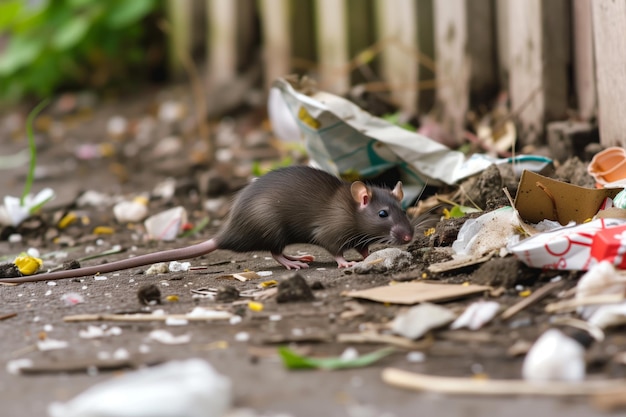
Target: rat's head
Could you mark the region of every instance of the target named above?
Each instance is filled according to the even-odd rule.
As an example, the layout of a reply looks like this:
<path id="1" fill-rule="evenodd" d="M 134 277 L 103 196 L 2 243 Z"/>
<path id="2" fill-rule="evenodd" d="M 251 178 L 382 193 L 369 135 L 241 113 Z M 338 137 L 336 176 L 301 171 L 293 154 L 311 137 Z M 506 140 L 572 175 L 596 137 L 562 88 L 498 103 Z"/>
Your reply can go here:
<path id="1" fill-rule="evenodd" d="M 399 245 L 409 243 L 412 239 L 414 230 L 406 214 L 402 209 L 400 203 L 403 198 L 402 183 L 398 182 L 393 190 L 370 187 L 359 181 L 351 184 L 351 192 L 353 200 L 357 203 L 357 224 L 360 232 L 367 236 L 371 241 L 367 243 L 384 242 Z"/>

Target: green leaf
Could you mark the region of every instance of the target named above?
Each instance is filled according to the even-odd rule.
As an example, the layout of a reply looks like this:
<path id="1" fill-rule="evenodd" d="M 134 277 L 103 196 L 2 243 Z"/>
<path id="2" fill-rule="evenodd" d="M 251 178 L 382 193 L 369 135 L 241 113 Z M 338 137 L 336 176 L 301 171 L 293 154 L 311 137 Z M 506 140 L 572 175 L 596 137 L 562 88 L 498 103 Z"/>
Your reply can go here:
<path id="1" fill-rule="evenodd" d="M 71 20 L 61 27 L 59 29 L 51 41 L 54 48 L 61 51 L 66 50 L 76 45 L 83 39 L 89 28 L 89 20 L 82 16 L 80 16 Z"/>
<path id="2" fill-rule="evenodd" d="M 354 359 L 343 359 L 340 357 L 318 358 L 313 358 L 299 355 L 290 349 L 284 346 L 277 349 L 281 357 L 285 366 L 289 369 L 322 369 L 329 370 L 350 368 L 363 367 L 371 364 L 394 352 L 396 350 L 390 347 L 377 350 L 368 354 L 360 356 Z"/>
<path id="3" fill-rule="evenodd" d="M 148 14 L 154 8 L 153 0 L 134 0 L 130 1 L 126 0 L 117 3 L 116 7 L 111 10 L 107 20 L 109 26 L 115 29 L 127 26 L 138 21 Z"/>
<path id="4" fill-rule="evenodd" d="M 22 6 L 21 1 L 17 1 L 8 1 L 0 2 L 0 31 L 10 26 L 13 22 L 20 12 Z"/>
<path id="5" fill-rule="evenodd" d="M 17 36 L 12 38 L 7 49 L 5 51 L 0 57 L 0 75 L 7 75 L 12 74 L 21 68 L 30 64 L 35 60 L 44 48 L 44 43 L 41 39 L 33 38 L 35 37 L 29 38 L 22 36 Z"/>
<path id="6" fill-rule="evenodd" d="M 34 139 L 33 128 L 34 120 L 39 113 L 47 106 L 50 100 L 46 99 L 38 104 L 29 114 L 27 118 L 26 125 L 27 135 L 29 143 L 30 159 L 29 169 L 20 202 L 20 206 L 24 205 L 25 198 L 30 192 L 34 178 L 37 156 L 37 151 Z"/>

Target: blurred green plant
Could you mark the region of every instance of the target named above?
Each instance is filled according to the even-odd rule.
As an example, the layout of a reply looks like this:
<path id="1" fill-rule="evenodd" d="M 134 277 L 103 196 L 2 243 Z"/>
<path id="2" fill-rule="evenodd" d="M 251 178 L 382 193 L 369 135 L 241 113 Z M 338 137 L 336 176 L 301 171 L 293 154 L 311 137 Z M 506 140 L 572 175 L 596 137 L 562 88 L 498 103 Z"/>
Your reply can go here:
<path id="1" fill-rule="evenodd" d="M 3 38 L 7 43 L 3 52 L 0 48 L 0 100 L 15 99 L 31 94 L 40 97 L 46 97 L 60 87 L 80 85 L 98 88 L 125 77 L 132 66 L 141 63 L 146 53 L 141 43 L 145 28 L 139 23 L 161 5 L 155 0 L 1 0 L 0 5 L 0 42 Z"/>

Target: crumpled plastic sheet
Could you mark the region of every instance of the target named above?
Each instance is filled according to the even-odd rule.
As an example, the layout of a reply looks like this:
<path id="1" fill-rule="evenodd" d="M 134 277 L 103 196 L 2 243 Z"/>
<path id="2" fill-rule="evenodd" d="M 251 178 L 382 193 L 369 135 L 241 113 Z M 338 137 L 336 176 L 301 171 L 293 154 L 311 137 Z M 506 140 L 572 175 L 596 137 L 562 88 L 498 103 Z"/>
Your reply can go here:
<path id="1" fill-rule="evenodd" d="M 284 141 L 292 141 L 303 138 L 309 156 L 319 168 L 336 175 L 355 171 L 365 178 L 375 176 L 394 167 L 400 168 L 405 186 L 405 204 L 415 198 L 426 185 L 454 184 L 467 177 L 479 173 L 492 164 L 515 162 L 514 168 L 520 172 L 524 169 L 539 170 L 552 161 L 548 158 L 529 155 L 500 159 L 481 154 L 475 154 L 468 158 L 462 153 L 451 149 L 423 135 L 404 129 L 385 120 L 374 116 L 342 97 L 321 91 L 302 93 L 288 79 L 278 78 L 274 82 L 269 94 L 268 109 L 273 129 L 276 135 Z"/>

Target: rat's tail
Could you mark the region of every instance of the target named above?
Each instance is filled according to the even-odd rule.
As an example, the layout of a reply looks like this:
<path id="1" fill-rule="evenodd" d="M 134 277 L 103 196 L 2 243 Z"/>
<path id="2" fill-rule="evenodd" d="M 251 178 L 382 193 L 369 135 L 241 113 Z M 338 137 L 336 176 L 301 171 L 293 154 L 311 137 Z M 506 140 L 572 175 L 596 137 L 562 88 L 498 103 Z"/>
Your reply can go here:
<path id="1" fill-rule="evenodd" d="M 216 239 L 210 239 L 201 243 L 183 248 L 162 251 L 104 264 L 49 273 L 45 273 L 15 278 L 0 279 L 0 282 L 14 283 L 44 281 L 56 280 L 70 278 L 75 278 L 102 273 L 107 273 L 132 268 L 149 265 L 154 263 L 175 261 L 193 258 L 207 254 L 217 249 L 218 245 Z"/>

